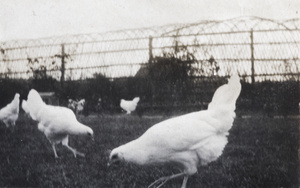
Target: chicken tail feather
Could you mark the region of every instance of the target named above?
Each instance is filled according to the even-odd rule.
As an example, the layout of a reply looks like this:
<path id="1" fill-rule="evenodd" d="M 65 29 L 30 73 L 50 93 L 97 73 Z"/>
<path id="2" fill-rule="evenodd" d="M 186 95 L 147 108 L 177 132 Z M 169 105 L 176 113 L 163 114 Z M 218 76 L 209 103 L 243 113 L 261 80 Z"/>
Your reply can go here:
<path id="1" fill-rule="evenodd" d="M 37 114 L 40 109 L 44 104 L 45 106 L 45 104 L 42 99 L 38 92 L 36 90 L 32 89 L 31 89 L 28 95 L 27 104 L 27 109 L 29 110 L 30 116 L 31 116 L 33 120 L 37 120 Z"/>
<path id="2" fill-rule="evenodd" d="M 227 132 L 231 127 L 233 123 L 234 119 L 236 115 L 235 113 L 236 103 L 237 98 L 238 98 L 241 91 L 241 86 L 240 79 L 238 75 L 239 74 L 233 74 L 228 81 L 228 83 L 221 86 L 216 90 L 214 94 L 211 102 L 208 106 L 208 111 L 212 112 L 213 115 L 219 119 L 220 119 L 220 123 L 216 125 L 216 128 L 221 132 Z"/>

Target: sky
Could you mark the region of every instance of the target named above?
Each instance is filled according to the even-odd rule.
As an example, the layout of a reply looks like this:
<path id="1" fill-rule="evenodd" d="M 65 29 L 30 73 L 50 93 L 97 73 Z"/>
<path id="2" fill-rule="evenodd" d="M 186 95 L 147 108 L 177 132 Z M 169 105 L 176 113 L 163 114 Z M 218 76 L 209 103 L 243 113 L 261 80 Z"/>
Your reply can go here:
<path id="1" fill-rule="evenodd" d="M 180 23 L 195 23 L 204 20 L 221 20 L 234 18 L 244 16 L 254 16 L 271 19 L 282 20 L 296 18 L 300 18 L 300 0 L 0 0 L 0 42 L 12 40 L 31 39 L 87 33 L 98 33 L 117 30 L 157 26 Z"/>

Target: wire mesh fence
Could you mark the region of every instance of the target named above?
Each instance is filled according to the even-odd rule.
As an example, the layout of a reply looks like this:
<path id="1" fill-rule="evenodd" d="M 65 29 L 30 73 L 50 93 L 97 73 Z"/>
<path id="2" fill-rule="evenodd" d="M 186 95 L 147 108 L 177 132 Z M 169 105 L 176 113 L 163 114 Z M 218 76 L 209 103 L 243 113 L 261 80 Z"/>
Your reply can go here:
<path id="1" fill-rule="evenodd" d="M 26 79 L 32 77 L 35 71 L 40 70 L 46 71 L 46 74 L 59 80 L 63 75 L 65 80 L 76 80 L 90 78 L 98 73 L 110 78 L 114 78 L 135 76 L 141 67 L 150 62 L 152 57 L 172 55 L 184 59 L 188 53 L 193 55 L 196 60 L 193 66 L 202 70 L 192 76 L 225 76 L 236 70 L 246 78 L 248 82 L 254 81 L 298 79 L 300 42 L 299 19 L 289 20 L 281 22 L 258 18 L 250 18 L 246 17 L 222 21 L 205 21 L 193 24 L 178 25 L 110 32 L 105 33 L 40 39 L 36 40 L 10 41 L 1 43 L 0 72 L 0 77 L 19 78 Z"/>
<path id="2" fill-rule="evenodd" d="M 35 77 L 51 77 L 61 82 L 88 79 L 101 75 L 111 80 L 118 80 L 125 78 L 145 77 L 159 75 L 159 79 L 167 79 L 161 74 L 166 74 L 156 69 L 157 74 L 149 73 L 150 64 L 163 63 L 179 63 L 187 65 L 188 81 L 181 82 L 177 88 L 178 80 L 172 80 L 173 87 L 162 84 L 160 88 L 161 95 L 155 95 L 158 91 L 153 84 L 160 84 L 161 80 L 151 84 L 153 95 L 148 97 L 149 105 L 156 106 L 171 98 L 169 106 L 182 101 L 177 105 L 187 104 L 198 104 L 210 100 L 202 93 L 203 85 L 208 87 L 203 80 L 209 80 L 226 77 L 237 71 L 243 78 L 243 82 L 252 84 L 266 81 L 277 82 L 294 81 L 299 82 L 300 54 L 300 19 L 278 21 L 253 17 L 245 17 L 221 21 L 204 21 L 197 23 L 189 24 L 169 25 L 157 27 L 116 31 L 104 33 L 57 37 L 32 40 L 10 41 L 0 43 L 0 78 L 27 79 Z M 189 101 L 183 102 L 184 96 L 188 96 Z M 202 96 L 203 100 L 199 102 L 199 96 Z M 190 93 L 186 92 L 188 86 Z M 145 91 L 139 91 L 140 95 Z"/>

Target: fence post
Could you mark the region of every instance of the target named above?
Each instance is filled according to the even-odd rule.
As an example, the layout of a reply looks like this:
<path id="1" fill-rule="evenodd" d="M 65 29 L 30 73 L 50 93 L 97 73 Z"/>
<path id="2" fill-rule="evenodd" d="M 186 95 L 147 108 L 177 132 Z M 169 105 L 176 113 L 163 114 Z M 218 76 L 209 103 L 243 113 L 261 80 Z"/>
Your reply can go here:
<path id="1" fill-rule="evenodd" d="M 255 77 L 254 60 L 254 50 L 253 33 L 253 29 L 251 29 L 250 33 L 251 45 L 250 43 L 251 51 L 251 87 L 252 85 L 251 90 L 251 105 L 253 109 L 256 107 L 255 98 Z"/>
<path id="2" fill-rule="evenodd" d="M 150 34 L 149 39 L 149 58 L 148 63 L 152 63 L 153 59 L 153 53 L 152 52 L 153 48 L 152 44 L 153 38 Z"/>
<path id="3" fill-rule="evenodd" d="M 63 44 L 60 46 L 62 47 L 61 50 L 62 48 L 61 55 L 61 76 L 60 80 L 61 84 L 61 88 L 65 87 L 64 86 L 65 72 L 65 45 Z"/>
<path id="4" fill-rule="evenodd" d="M 153 38 L 150 34 L 149 39 L 149 53 L 148 66 L 147 64 L 148 70 L 150 72 L 148 72 L 151 79 L 146 79 L 149 81 L 147 81 L 149 85 L 150 89 L 151 97 L 149 100 L 151 107 L 153 107 L 153 100 L 154 96 L 153 95 L 154 91 L 154 87 L 152 79 L 153 75 L 153 73 L 151 69 L 151 65 L 149 65 L 153 63 L 153 51 L 152 53 L 153 47 Z"/>
<path id="5" fill-rule="evenodd" d="M 251 83 L 254 84 L 255 82 L 255 75 L 254 60 L 254 49 L 253 34 L 253 30 L 252 28 L 250 33 L 251 43 Z"/>

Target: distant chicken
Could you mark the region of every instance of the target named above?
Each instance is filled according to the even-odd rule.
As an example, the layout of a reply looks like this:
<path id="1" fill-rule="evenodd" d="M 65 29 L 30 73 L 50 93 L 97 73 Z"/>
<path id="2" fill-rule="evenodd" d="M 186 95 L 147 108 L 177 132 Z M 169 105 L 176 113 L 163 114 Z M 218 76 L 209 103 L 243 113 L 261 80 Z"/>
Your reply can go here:
<path id="1" fill-rule="evenodd" d="M 227 137 L 232 126 L 235 116 L 235 104 L 241 90 L 240 80 L 238 75 L 234 75 L 229 79 L 228 83 L 221 86 L 216 90 L 207 110 L 195 112 L 169 119 L 156 124 L 150 128 L 140 137 L 126 144 L 120 146 L 116 148 L 110 153 L 108 165 L 121 161 L 124 161 L 141 165 L 171 163 L 177 165 L 181 171 L 180 173 L 160 178 L 153 183 L 148 187 L 160 187 L 169 180 L 178 177 L 184 177 L 182 187 L 185 188 L 189 177 L 197 172 L 197 166 L 205 165 L 218 159 L 222 154 L 224 148 L 228 142 Z"/>
<path id="2" fill-rule="evenodd" d="M 29 113 L 33 120 L 38 121 L 38 129 L 45 134 L 47 138 L 51 143 L 56 159 L 58 156 L 55 147 L 56 144 L 62 143 L 62 145 L 66 147 L 73 152 L 75 158 L 77 155 L 84 156 L 84 154 L 77 151 L 73 148 L 68 145 L 69 135 L 85 135 L 93 138 L 93 130 L 89 127 L 77 121 L 76 117 L 73 111 L 65 107 L 55 106 L 45 104 L 39 94 L 36 90 L 33 89 L 29 92 L 27 102 L 27 106 L 29 110 Z"/>
<path id="3" fill-rule="evenodd" d="M 83 110 L 84 110 L 85 100 L 86 99 L 82 99 L 78 101 L 72 100 L 74 99 L 69 99 L 68 102 L 68 108 L 69 108 L 75 112 L 77 114 L 82 114 Z"/>
<path id="4" fill-rule="evenodd" d="M 73 112 L 77 112 L 76 111 L 77 102 L 75 100 L 71 99 L 69 99 L 68 102 L 68 109 L 69 107 L 72 111 L 73 109 Z"/>
<path id="5" fill-rule="evenodd" d="M 77 102 L 76 114 L 82 114 L 82 113 L 84 109 L 85 101 L 85 99 L 81 99 L 81 100 Z"/>
<path id="6" fill-rule="evenodd" d="M 132 101 L 126 101 L 128 100 L 121 99 L 120 106 L 121 108 L 127 112 L 127 114 L 131 114 L 131 112 L 135 111 L 135 110 L 140 99 L 139 97 L 135 97 Z"/>
<path id="7" fill-rule="evenodd" d="M 19 105 L 20 101 L 19 97 L 20 97 L 19 93 L 16 93 L 12 102 L 8 104 L 0 110 L 0 120 L 2 120 L 6 126 L 6 127 L 15 126 L 15 123 L 18 118 L 19 114 Z"/>

